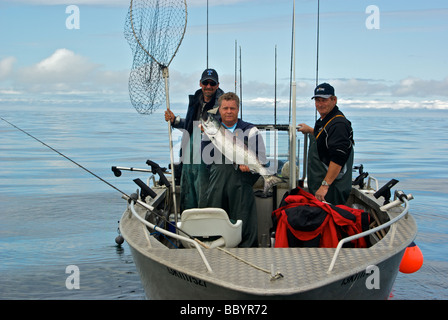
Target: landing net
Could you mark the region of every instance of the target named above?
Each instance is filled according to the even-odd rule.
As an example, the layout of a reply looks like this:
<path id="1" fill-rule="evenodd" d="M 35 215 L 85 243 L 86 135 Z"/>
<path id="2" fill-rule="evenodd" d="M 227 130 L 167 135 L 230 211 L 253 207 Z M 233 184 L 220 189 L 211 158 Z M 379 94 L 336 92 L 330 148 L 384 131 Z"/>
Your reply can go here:
<path id="1" fill-rule="evenodd" d="M 133 56 L 133 62 L 129 80 L 129 91 L 131 103 L 140 114 L 151 114 L 160 106 L 166 103 L 169 99 L 167 95 L 163 70 L 169 67 L 177 52 L 185 34 L 187 19 L 187 6 L 185 0 L 131 0 L 125 24 L 124 35 L 132 50 Z"/>

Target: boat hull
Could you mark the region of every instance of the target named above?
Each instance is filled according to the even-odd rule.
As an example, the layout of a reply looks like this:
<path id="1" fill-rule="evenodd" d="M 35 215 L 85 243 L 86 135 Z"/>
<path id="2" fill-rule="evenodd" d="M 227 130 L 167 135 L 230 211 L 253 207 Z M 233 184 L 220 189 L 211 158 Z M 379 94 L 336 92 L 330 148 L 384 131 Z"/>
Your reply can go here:
<path id="1" fill-rule="evenodd" d="M 363 205 L 367 210 L 374 210 L 381 221 L 387 221 L 402 217 L 368 248 L 343 248 L 339 251 L 334 266 L 330 268 L 337 249 L 333 248 L 272 248 L 268 247 L 250 248 L 228 248 L 227 252 L 217 249 L 200 249 L 209 264 L 209 268 L 196 249 L 170 249 L 160 241 L 164 238 L 153 235 L 140 220 L 147 215 L 147 209 L 139 206 L 134 207 L 134 214 L 128 205 L 120 221 L 120 230 L 129 246 L 147 298 L 153 300 L 163 299 L 176 300 L 209 300 L 306 299 L 310 300 L 349 299 L 388 299 L 397 275 L 400 263 L 405 250 L 415 239 L 417 232 L 415 220 L 410 214 L 405 214 L 402 206 L 395 207 L 385 212 L 379 209 L 383 202 L 374 198 L 370 192 L 353 189 L 350 205 Z M 273 281 L 271 274 L 281 273 L 282 277 Z M 266 217 L 270 219 L 270 213 L 268 209 Z"/>
<path id="2" fill-rule="evenodd" d="M 349 300 L 353 299 L 374 300 L 384 300 L 388 299 L 397 275 L 400 262 L 404 251 L 399 252 L 394 256 L 378 264 L 378 271 L 369 272 L 365 270 L 353 274 L 320 287 L 308 290 L 295 292 L 276 293 L 262 292 L 246 292 L 237 288 L 225 287 L 167 266 L 151 259 L 137 250 L 131 249 L 134 260 L 138 270 L 147 299 L 154 300 L 275 300 Z M 374 272 L 378 272 L 379 285 L 373 287 L 375 274 Z M 282 278 L 274 281 L 282 281 Z"/>

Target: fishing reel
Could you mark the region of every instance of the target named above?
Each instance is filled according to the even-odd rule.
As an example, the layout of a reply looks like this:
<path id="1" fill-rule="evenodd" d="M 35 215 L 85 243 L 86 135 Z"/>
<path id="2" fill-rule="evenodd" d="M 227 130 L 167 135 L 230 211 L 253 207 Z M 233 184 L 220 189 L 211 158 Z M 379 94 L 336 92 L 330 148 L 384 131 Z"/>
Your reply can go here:
<path id="1" fill-rule="evenodd" d="M 352 185 L 359 185 L 359 189 L 363 189 L 365 185 L 364 179 L 368 177 L 369 173 L 368 172 L 364 172 L 362 163 L 361 165 L 353 167 L 353 170 L 358 170 L 359 172 L 359 173 L 358 177 L 353 180 Z"/>
<path id="2" fill-rule="evenodd" d="M 122 174 L 122 170 L 129 171 L 143 172 L 156 174 L 160 177 L 159 185 L 164 185 L 168 187 L 168 189 L 171 185 L 165 175 L 166 169 L 161 167 L 156 163 L 150 160 L 147 160 L 146 163 L 147 165 L 151 166 L 151 169 L 144 169 L 129 167 L 122 167 L 112 166 L 111 169 L 112 171 L 116 177 L 120 177 Z"/>

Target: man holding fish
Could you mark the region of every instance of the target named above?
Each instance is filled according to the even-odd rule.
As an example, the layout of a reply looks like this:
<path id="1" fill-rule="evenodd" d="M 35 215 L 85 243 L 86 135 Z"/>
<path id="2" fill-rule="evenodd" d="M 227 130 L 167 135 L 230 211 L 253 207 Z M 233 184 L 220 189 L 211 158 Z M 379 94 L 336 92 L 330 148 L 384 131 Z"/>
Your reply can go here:
<path id="1" fill-rule="evenodd" d="M 210 177 L 207 195 L 207 206 L 223 208 L 228 214 L 230 219 L 233 223 L 239 220 L 243 221 L 242 241 L 238 247 L 258 247 L 258 233 L 257 212 L 253 187 L 261 174 L 265 180 L 265 191 L 273 184 L 283 180 L 276 178 L 266 165 L 265 150 L 264 142 L 257 128 L 252 124 L 238 119 L 239 107 L 239 98 L 235 93 L 229 92 L 221 96 L 218 102 L 221 121 L 217 121 L 215 117 L 209 116 L 207 121 L 203 121 L 202 126 L 205 134 L 202 153 L 204 162 L 210 166 Z"/>

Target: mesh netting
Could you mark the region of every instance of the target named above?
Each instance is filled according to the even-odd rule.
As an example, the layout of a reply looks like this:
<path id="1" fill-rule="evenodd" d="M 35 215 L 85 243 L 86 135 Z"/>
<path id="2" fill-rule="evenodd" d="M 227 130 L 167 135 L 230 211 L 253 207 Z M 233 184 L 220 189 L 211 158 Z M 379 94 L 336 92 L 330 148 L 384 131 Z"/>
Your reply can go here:
<path id="1" fill-rule="evenodd" d="M 144 114 L 151 114 L 166 101 L 165 84 L 163 74 L 163 69 L 168 67 L 173 59 L 182 41 L 185 32 L 187 16 L 186 0 L 131 0 L 130 6 L 126 20 L 124 34 L 132 50 L 133 56 L 133 63 L 129 79 L 129 91 L 131 102 L 138 112 Z"/>

